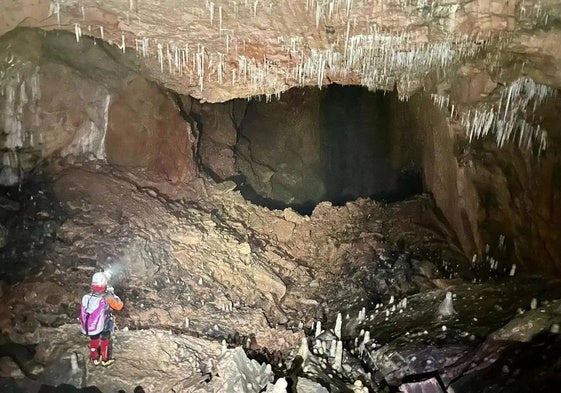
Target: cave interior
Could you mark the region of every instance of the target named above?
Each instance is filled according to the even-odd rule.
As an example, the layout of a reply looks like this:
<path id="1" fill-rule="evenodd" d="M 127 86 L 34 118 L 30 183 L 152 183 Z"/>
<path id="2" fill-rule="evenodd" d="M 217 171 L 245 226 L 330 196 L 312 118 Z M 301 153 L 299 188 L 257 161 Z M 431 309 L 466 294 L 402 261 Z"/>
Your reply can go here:
<path id="1" fill-rule="evenodd" d="M 337 0 L 282 2 L 270 0 L 247 2 L 121 2 L 15 0 L 0 6 L 0 195 L 0 392 L 350 392 L 450 393 L 555 391 L 561 380 L 561 97 L 561 7 L 554 0 L 398 1 Z M 105 368 L 93 365 L 78 320 L 81 297 L 90 291 L 93 274 L 102 271 L 126 306 L 115 314 L 118 328 L 113 332 L 115 365 Z"/>

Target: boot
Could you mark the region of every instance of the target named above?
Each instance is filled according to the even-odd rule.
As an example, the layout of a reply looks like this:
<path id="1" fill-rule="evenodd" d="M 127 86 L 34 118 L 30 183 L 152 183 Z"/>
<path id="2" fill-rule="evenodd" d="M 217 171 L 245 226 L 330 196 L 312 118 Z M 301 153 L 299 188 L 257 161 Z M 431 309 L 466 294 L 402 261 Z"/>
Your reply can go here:
<path id="1" fill-rule="evenodd" d="M 102 366 L 107 367 L 113 363 L 115 359 L 111 359 L 111 343 L 110 339 L 102 339 L 100 345 L 101 343 L 101 362 Z"/>
<path id="2" fill-rule="evenodd" d="M 100 339 L 91 339 L 89 346 L 90 354 L 90 358 L 92 361 L 94 365 L 99 365 L 101 360 L 99 354 Z"/>

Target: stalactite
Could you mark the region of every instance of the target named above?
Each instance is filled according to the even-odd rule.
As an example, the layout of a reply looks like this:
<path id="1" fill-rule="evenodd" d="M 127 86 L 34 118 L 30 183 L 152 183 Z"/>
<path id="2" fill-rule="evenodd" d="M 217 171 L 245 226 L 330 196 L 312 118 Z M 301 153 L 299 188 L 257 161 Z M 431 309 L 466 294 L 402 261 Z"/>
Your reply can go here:
<path id="1" fill-rule="evenodd" d="M 370 90 L 391 89 L 397 84 L 399 99 L 406 100 L 419 86 L 418 81 L 430 70 L 440 70 L 444 72 L 455 63 L 476 56 L 489 42 L 478 36 L 448 34 L 439 41 L 418 42 L 414 33 L 404 30 L 385 29 L 370 21 L 366 14 L 367 34 L 360 33 L 361 18 L 351 17 L 355 8 L 364 6 L 363 1 L 343 0 L 308 0 L 305 5 L 310 17 L 314 17 L 318 29 L 330 21 L 339 21 L 343 26 L 341 33 L 345 39 L 339 37 L 326 48 L 309 47 L 307 38 L 301 36 L 279 37 L 277 41 L 281 51 L 290 55 L 291 60 L 281 60 L 280 64 L 271 64 L 269 60 L 253 59 L 244 50 L 237 54 L 238 40 L 234 35 L 234 29 L 229 30 L 224 26 L 226 17 L 239 18 L 239 1 L 206 1 L 206 6 L 194 7 L 191 12 L 208 21 L 218 29 L 218 36 L 224 38 L 224 52 L 213 60 L 212 64 L 205 65 L 204 53 L 189 54 L 188 43 L 151 41 L 155 44 L 150 46 L 150 38 L 135 37 L 136 52 L 144 58 L 157 58 L 161 72 L 166 72 L 173 76 L 181 76 L 190 82 L 197 74 L 200 92 L 204 91 L 204 78 L 213 83 L 250 87 L 257 94 L 271 95 L 293 84 L 323 86 L 326 77 L 356 78 Z M 389 8 L 402 8 L 413 14 L 424 12 L 428 6 L 434 11 L 434 3 L 426 0 L 399 0 L 388 4 Z M 270 10 L 275 5 L 271 3 L 247 0 L 241 10 L 243 16 L 257 19 L 258 9 Z M 51 12 L 60 14 L 59 1 L 52 1 Z M 448 11 L 438 11 L 444 14 L 454 15 L 453 5 L 443 5 Z M 120 49 L 125 52 L 125 35 L 122 33 Z M 129 0 L 129 12 L 133 7 L 133 0 Z M 101 38 L 103 39 L 103 26 L 99 26 Z M 540 18 L 546 14 L 541 10 Z M 241 55 L 246 61 L 239 61 Z M 498 44 L 501 36 L 497 40 L 493 43 Z"/>
<path id="2" fill-rule="evenodd" d="M 432 94 L 431 97 L 436 106 L 442 109 L 450 110 L 450 116 L 456 118 L 466 130 L 468 140 L 471 142 L 494 133 L 496 143 L 499 148 L 510 142 L 516 142 L 521 149 L 533 149 L 536 145 L 540 152 L 547 148 L 547 131 L 538 126 L 533 126 L 524 118 L 526 114 L 532 114 L 540 104 L 555 96 L 556 90 L 544 85 L 536 84 L 532 79 L 523 77 L 516 80 L 501 92 L 496 102 L 492 104 L 488 103 L 483 103 L 467 110 L 455 111 L 456 107 L 451 103 L 448 96 Z"/>

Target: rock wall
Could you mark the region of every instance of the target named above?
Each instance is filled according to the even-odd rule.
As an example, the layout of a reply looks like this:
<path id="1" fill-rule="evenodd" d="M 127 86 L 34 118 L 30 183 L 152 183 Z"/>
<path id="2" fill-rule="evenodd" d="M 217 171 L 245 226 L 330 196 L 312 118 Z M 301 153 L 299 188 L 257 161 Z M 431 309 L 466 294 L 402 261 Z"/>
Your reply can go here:
<path id="1" fill-rule="evenodd" d="M 427 191 L 432 194 L 437 206 L 442 212 L 456 233 L 462 249 L 468 255 L 475 253 L 480 248 L 480 243 L 476 237 L 478 229 L 477 222 L 477 213 L 479 209 L 479 201 L 477 193 L 469 180 L 474 172 L 472 167 L 463 165 L 458 161 L 455 151 L 456 136 L 462 133 L 461 127 L 451 124 L 445 114 L 439 112 L 430 99 L 422 96 L 415 96 L 410 102 L 410 106 L 415 114 L 415 118 L 417 122 L 415 129 L 420 133 L 423 141 L 422 160 L 424 183 Z"/>
<path id="2" fill-rule="evenodd" d="M 240 136 L 236 147 L 237 153 L 236 164 L 238 171 L 248 179 L 248 183 L 263 197 L 289 204 L 298 205 L 311 201 L 319 201 L 326 194 L 321 162 L 320 127 L 320 105 L 324 93 L 319 90 L 292 89 L 281 96 L 280 101 L 271 103 L 261 102 L 250 102 L 240 127 Z"/>
<path id="3" fill-rule="evenodd" d="M 104 140 L 106 129 L 110 94 L 108 88 L 80 75 L 73 69 L 62 63 L 47 60 L 48 52 L 44 39 L 36 31 L 22 31 L 2 41 L 0 46 L 7 48 L 22 45 L 26 45 L 27 53 L 12 65 L 3 71 L 1 80 L 2 90 L 0 97 L 0 153 L 3 166 L 0 175 L 0 184 L 9 185 L 16 183 L 39 162 L 55 155 L 59 157 L 82 156 L 100 159 L 105 158 Z"/>
<path id="4" fill-rule="evenodd" d="M 235 167 L 235 156 L 234 149 L 237 142 L 237 128 L 241 119 L 245 112 L 246 102 L 243 100 L 234 100 L 219 104 L 202 104 L 198 101 L 194 101 L 192 107 L 192 114 L 198 121 L 198 126 L 200 133 L 199 146 L 198 150 L 201 163 L 206 169 L 218 179 L 223 180 L 236 175 L 238 173 Z"/>
<path id="5" fill-rule="evenodd" d="M 143 78 L 139 77 L 130 82 L 128 86 L 118 93 L 109 108 L 108 114 L 107 133 L 105 144 L 107 152 L 107 162 L 114 164 L 129 167 L 139 167 L 154 171 L 173 183 L 192 180 L 198 174 L 194 158 L 196 143 L 189 124 L 181 117 L 179 107 L 154 84 L 147 81 Z"/>
<path id="6" fill-rule="evenodd" d="M 464 130 L 446 112 L 436 108 L 429 98 L 417 96 L 411 100 L 411 107 L 415 114 L 424 143 L 423 154 L 424 180 L 427 190 L 432 193 L 436 203 L 457 235 L 459 244 L 467 256 L 477 254 L 475 268 L 489 265 L 491 256 L 499 260 L 499 270 L 504 273 L 510 269 L 512 263 L 516 263 L 520 272 L 561 276 L 561 246 L 558 224 L 561 219 L 559 204 L 561 196 L 558 170 L 561 166 L 560 147 L 561 128 L 558 115 L 561 104 L 558 100 L 539 109 L 536 114 L 536 119 L 541 119 L 540 124 L 549 130 L 549 149 L 539 156 L 512 143 L 500 150 L 492 141 L 482 140 L 472 147 L 468 144 Z M 480 78 L 482 82 L 477 89 L 479 95 L 482 86 L 492 86 L 487 78 Z M 466 97 L 471 94 L 469 88 L 462 91 Z"/>
<path id="7" fill-rule="evenodd" d="M 314 205 L 323 200 L 328 200 L 338 204 L 361 197 L 400 199 L 421 192 L 421 183 L 401 175 L 411 168 L 417 168 L 416 144 L 408 138 L 410 112 L 406 111 L 406 105 L 398 101 L 395 93 L 370 92 L 366 89 L 356 86 L 332 85 L 323 90 L 305 89 L 293 89 L 282 95 L 279 101 L 267 102 L 250 102 L 239 129 L 239 140 L 236 146 L 236 166 L 259 195 L 272 201 L 299 207 Z"/>
<path id="8" fill-rule="evenodd" d="M 2 165 L 0 173 L 0 185 L 12 185 L 18 182 L 40 162 L 52 162 L 62 158 L 72 161 L 79 159 L 107 159 L 110 163 L 153 170 L 171 182 L 188 181 L 197 174 L 194 158 L 196 141 L 189 124 L 181 117 L 179 108 L 167 93 L 136 74 L 134 60 L 126 56 L 116 57 L 112 47 L 84 38 L 77 43 L 72 35 L 65 33 L 42 33 L 36 30 L 20 29 L 3 37 L 0 41 L 0 50 L 12 59 L 0 65 L 0 161 Z"/>

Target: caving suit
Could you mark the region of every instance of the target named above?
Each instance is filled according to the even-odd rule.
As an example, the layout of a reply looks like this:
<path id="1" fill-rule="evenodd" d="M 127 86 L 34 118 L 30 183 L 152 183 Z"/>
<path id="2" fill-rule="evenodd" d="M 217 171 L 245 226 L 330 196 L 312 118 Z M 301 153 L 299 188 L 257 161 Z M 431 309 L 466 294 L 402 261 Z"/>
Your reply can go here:
<path id="1" fill-rule="evenodd" d="M 102 364 L 111 360 L 111 333 L 114 329 L 114 321 L 111 313 L 113 310 L 118 311 L 123 308 L 123 303 L 120 298 L 111 292 L 92 292 L 83 296 L 82 301 L 82 311 L 81 315 L 82 325 L 82 332 L 90 337 L 90 342 L 89 347 L 90 353 L 90 357 L 94 364 L 98 364 L 101 356 Z"/>

